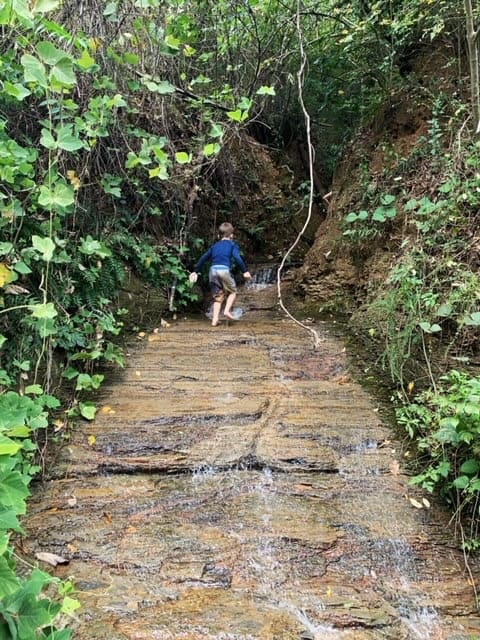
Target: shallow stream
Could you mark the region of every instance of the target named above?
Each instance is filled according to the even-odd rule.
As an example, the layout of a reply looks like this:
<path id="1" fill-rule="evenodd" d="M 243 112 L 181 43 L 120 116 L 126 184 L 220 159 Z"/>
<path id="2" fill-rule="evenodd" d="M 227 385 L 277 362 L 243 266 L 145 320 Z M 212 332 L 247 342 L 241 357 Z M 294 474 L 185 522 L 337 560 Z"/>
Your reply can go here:
<path id="1" fill-rule="evenodd" d="M 76 640 L 287 640 L 291 639 L 360 640 L 469 640 L 480 637 L 480 625 L 473 589 L 448 523 L 448 514 L 439 506 L 421 500 L 431 497 L 411 488 L 402 469 L 402 452 L 391 428 L 382 423 L 377 403 L 350 375 L 345 347 L 325 323 L 316 322 L 322 343 L 314 350 L 309 335 L 278 313 L 275 287 L 265 283 L 242 290 L 238 302 L 246 311 L 240 320 L 212 328 L 206 318 L 182 318 L 140 338 L 121 377 L 102 391 L 96 421 L 79 425 L 44 483 L 37 486 L 26 525 L 29 536 L 23 549 L 32 556 L 43 550 L 68 558 L 70 564 L 55 568 L 56 575 L 73 576 L 83 607 L 75 623 Z"/>

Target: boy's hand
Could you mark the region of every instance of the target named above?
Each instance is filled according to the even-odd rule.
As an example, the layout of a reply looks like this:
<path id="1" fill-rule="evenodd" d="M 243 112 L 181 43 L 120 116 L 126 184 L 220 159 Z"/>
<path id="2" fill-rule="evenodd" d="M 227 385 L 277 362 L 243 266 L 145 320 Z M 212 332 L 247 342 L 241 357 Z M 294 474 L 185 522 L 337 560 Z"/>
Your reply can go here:
<path id="1" fill-rule="evenodd" d="M 243 277 L 248 280 L 249 279 L 253 278 L 252 277 L 249 271 L 248 271 L 244 273 L 243 272 Z"/>
<path id="2" fill-rule="evenodd" d="M 189 274 L 189 281 L 194 284 L 195 283 L 196 283 L 198 279 L 198 274 L 195 272 L 193 272 Z"/>

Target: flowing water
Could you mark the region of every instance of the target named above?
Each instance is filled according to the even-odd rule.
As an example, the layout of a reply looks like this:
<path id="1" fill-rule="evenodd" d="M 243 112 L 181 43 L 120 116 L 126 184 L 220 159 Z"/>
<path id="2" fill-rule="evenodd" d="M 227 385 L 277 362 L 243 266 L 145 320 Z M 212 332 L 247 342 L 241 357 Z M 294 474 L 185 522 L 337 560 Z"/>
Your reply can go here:
<path id="1" fill-rule="evenodd" d="M 205 318 L 182 318 L 144 336 L 131 353 L 124 374 L 101 393 L 96 421 L 79 425 L 51 468 L 50 478 L 36 488 L 30 507 L 24 551 L 30 555 L 47 550 L 69 559 L 69 565 L 54 569 L 58 576 L 73 576 L 83 607 L 74 624 L 77 640 L 316 640 L 469 640 L 480 637 L 480 625 L 473 589 L 448 523 L 448 514 L 438 505 L 416 509 L 410 498 L 421 504 L 424 494 L 411 488 L 402 467 L 402 449 L 391 428 L 382 423 L 377 402 L 350 377 L 344 346 L 322 322 L 314 325 L 322 340 L 319 348 L 313 349 L 308 335 L 278 312 L 273 277 L 263 270 L 261 278 L 238 296 L 244 313 L 240 320 L 212 328 Z"/>

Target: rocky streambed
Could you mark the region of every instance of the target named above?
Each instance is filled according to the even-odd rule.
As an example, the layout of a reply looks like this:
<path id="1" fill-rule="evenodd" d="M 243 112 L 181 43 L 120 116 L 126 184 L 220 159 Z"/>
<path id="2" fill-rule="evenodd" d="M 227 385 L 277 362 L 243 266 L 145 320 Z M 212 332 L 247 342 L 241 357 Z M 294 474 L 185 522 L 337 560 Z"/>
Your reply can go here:
<path id="1" fill-rule="evenodd" d="M 447 513 L 410 486 L 402 468 L 402 452 L 391 428 L 382 423 L 376 401 L 350 377 L 344 345 L 321 323 L 316 323 L 321 345 L 315 350 L 307 333 L 277 312 L 275 287 L 242 291 L 240 302 L 247 312 L 240 321 L 212 328 L 205 318 L 181 319 L 144 336 L 132 353 L 122 377 L 101 393 L 96 421 L 78 425 L 46 481 L 37 485 L 30 507 L 24 551 L 30 555 L 47 551 L 62 555 L 70 564 L 54 569 L 58 576 L 72 575 L 83 606 L 74 624 L 77 640 L 258 640 L 320 639 L 467 640 L 480 637 L 480 624 L 471 580 L 453 540 Z"/>

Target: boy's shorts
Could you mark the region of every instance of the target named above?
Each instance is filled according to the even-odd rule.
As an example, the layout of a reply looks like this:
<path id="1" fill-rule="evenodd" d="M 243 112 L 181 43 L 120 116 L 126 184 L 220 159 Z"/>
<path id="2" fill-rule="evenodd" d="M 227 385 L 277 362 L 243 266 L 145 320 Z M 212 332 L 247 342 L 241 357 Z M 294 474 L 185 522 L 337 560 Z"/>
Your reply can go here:
<path id="1" fill-rule="evenodd" d="M 211 267 L 209 274 L 209 279 L 211 292 L 214 302 L 223 302 L 225 294 L 235 293 L 237 289 L 235 281 L 228 268 L 222 269 Z"/>

